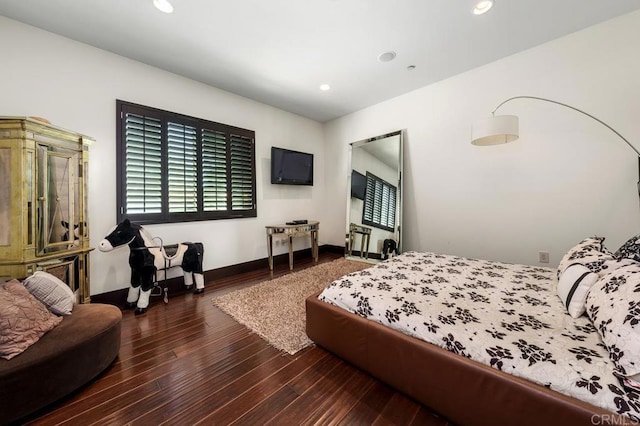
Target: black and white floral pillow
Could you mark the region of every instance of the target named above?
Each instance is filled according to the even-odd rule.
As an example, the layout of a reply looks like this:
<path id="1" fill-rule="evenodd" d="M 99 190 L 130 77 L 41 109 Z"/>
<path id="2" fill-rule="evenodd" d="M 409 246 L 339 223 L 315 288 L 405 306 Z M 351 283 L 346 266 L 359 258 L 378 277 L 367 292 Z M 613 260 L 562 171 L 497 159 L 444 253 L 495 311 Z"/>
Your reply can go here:
<path id="1" fill-rule="evenodd" d="M 603 245 L 605 238 L 594 236 L 583 240 L 567 252 L 562 259 L 558 267 L 557 275 L 558 279 L 566 269 L 573 264 L 580 264 L 588 268 L 590 271 L 601 275 L 603 271 L 609 268 L 610 262 L 615 261 L 613 254 Z"/>
<path id="2" fill-rule="evenodd" d="M 624 259 L 622 258 L 631 259 L 640 262 L 640 233 L 630 239 L 626 242 L 616 251 L 614 255 L 616 259 Z"/>
<path id="3" fill-rule="evenodd" d="M 614 373 L 621 378 L 631 387 L 638 388 L 640 384 L 636 381 L 640 372 L 640 265 L 634 264 L 616 269 L 605 274 L 591 289 L 587 298 L 587 312 L 595 327 L 598 331 L 616 367 Z"/>

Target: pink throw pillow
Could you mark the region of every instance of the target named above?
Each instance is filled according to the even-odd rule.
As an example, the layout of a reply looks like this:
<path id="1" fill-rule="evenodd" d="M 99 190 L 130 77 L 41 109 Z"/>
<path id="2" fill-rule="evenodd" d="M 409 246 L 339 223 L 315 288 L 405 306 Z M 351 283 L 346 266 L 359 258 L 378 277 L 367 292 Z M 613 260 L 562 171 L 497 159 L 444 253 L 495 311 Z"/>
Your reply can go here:
<path id="1" fill-rule="evenodd" d="M 62 321 L 62 317 L 55 316 L 39 301 L 29 293 L 25 287 L 17 280 L 12 280 L 0 285 L 0 357 L 8 360 L 20 354 L 47 332 L 52 329 Z"/>

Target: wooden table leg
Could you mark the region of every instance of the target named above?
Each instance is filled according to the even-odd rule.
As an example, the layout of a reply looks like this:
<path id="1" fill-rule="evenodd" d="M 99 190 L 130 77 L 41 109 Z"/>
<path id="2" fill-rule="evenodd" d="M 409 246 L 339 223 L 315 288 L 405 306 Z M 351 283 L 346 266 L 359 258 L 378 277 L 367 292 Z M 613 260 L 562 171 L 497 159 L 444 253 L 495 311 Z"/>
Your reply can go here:
<path id="1" fill-rule="evenodd" d="M 349 234 L 349 256 L 352 256 L 353 245 L 355 241 L 355 236 L 354 232 L 350 231 Z"/>
<path id="2" fill-rule="evenodd" d="M 370 238 L 370 234 L 366 234 L 366 249 L 365 259 L 368 259 L 369 249 Z M 365 236 L 363 236 L 363 240 L 364 238 Z"/>
<path id="3" fill-rule="evenodd" d="M 273 258 L 272 247 L 273 237 L 271 234 L 267 234 L 267 239 L 268 259 L 270 271 L 273 271 Z"/>
<path id="4" fill-rule="evenodd" d="M 316 264 L 318 261 L 319 252 L 318 241 L 318 231 L 316 230 L 317 231 L 312 231 L 311 235 L 312 239 L 312 255 L 315 262 Z"/>
<path id="5" fill-rule="evenodd" d="M 289 236 L 289 263 L 290 269 L 292 272 L 293 268 L 293 236 Z"/>

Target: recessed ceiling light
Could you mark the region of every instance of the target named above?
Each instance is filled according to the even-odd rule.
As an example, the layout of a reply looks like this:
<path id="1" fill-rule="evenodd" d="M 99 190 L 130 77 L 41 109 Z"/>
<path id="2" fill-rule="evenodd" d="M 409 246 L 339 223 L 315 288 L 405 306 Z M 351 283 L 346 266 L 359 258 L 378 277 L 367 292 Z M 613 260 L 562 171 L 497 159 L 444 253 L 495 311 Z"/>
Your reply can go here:
<path id="1" fill-rule="evenodd" d="M 381 62 L 387 62 L 391 61 L 396 58 L 396 53 L 393 51 L 390 51 L 382 53 L 378 56 L 378 60 Z"/>
<path id="2" fill-rule="evenodd" d="M 483 14 L 487 12 L 492 8 L 494 4 L 494 0 L 482 0 L 478 2 L 477 3 L 475 7 L 474 6 L 473 12 L 475 15 L 479 15 Z"/>
<path id="3" fill-rule="evenodd" d="M 328 84 L 321 84 L 323 85 L 319 85 L 321 86 L 319 87 L 321 91 L 327 91 L 331 89 L 331 86 Z"/>
<path id="4" fill-rule="evenodd" d="M 156 8 L 165 13 L 172 13 L 174 9 L 170 2 L 167 0 L 153 0 L 153 3 Z"/>

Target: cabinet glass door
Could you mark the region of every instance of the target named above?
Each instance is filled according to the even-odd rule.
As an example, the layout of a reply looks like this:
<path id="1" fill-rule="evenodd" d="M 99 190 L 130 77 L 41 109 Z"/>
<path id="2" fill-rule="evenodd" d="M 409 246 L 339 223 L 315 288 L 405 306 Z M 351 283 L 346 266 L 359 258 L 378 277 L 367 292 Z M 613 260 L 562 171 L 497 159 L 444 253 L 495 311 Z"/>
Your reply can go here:
<path id="1" fill-rule="evenodd" d="M 75 235 L 74 230 L 78 224 L 76 218 L 80 217 L 77 203 L 79 191 L 76 172 L 78 168 L 78 152 L 71 151 L 49 146 L 38 145 L 37 157 L 38 167 L 38 218 L 39 226 L 38 247 L 41 254 L 67 249 L 74 243 Z"/>
<path id="2" fill-rule="evenodd" d="M 0 151 L 0 246 L 6 246 L 10 245 L 10 235 L 11 225 L 10 220 L 11 198 L 11 190 L 10 186 L 11 182 L 11 148 L 2 148 Z"/>

